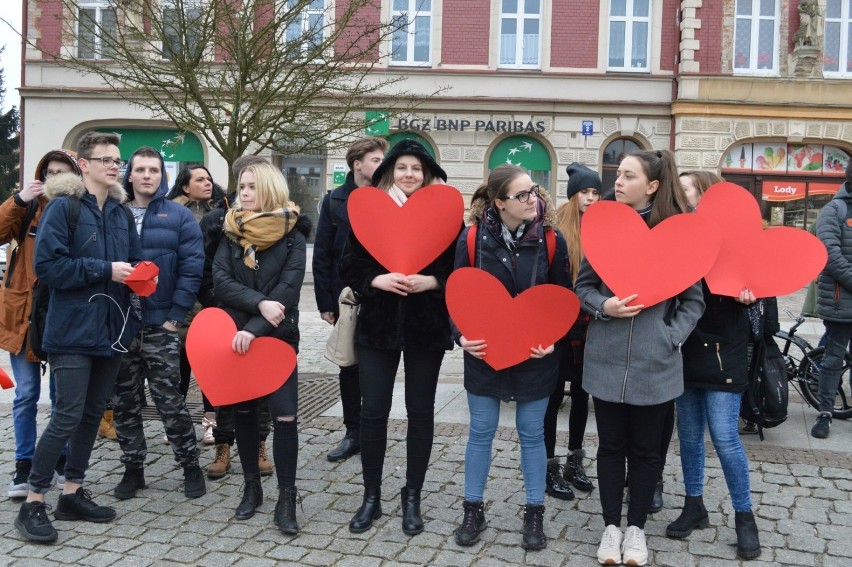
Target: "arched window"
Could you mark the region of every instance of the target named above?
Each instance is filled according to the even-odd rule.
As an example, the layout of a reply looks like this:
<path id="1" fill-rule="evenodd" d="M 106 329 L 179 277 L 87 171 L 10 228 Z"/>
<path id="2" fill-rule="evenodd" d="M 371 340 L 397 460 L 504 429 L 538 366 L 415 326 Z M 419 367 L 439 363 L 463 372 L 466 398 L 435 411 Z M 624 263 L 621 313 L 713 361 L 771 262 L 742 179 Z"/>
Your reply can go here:
<path id="1" fill-rule="evenodd" d="M 410 131 L 401 131 L 403 132 L 398 132 L 391 135 L 386 138 L 391 149 L 393 147 L 401 141 L 406 140 L 411 140 L 416 141 L 423 145 L 432 158 L 438 160 L 434 149 L 430 142 L 427 139 L 420 135 Z"/>
<path id="2" fill-rule="evenodd" d="M 533 137 L 522 135 L 516 135 L 504 139 L 495 145 L 489 158 L 489 171 L 502 164 L 512 164 L 523 168 L 529 171 L 530 176 L 534 182 L 549 190 L 553 189 L 551 185 L 551 172 L 552 168 L 550 154 L 544 144 Z"/>
<path id="3" fill-rule="evenodd" d="M 602 189 L 601 194 L 603 198 L 611 198 L 614 192 L 614 184 L 617 177 L 617 169 L 622 159 L 631 152 L 642 149 L 642 147 L 634 140 L 630 138 L 618 138 L 609 143 L 606 147 L 603 154 Z"/>

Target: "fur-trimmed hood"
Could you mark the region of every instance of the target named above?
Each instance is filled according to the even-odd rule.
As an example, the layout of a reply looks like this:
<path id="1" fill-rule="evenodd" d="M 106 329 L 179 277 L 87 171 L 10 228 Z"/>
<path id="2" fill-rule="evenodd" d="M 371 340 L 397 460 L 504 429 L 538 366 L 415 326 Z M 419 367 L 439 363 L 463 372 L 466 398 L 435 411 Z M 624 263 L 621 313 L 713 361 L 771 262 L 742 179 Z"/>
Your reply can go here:
<path id="1" fill-rule="evenodd" d="M 536 219 L 531 223 L 541 221 L 543 228 L 555 228 L 557 225 L 556 210 L 548 193 L 543 192 L 538 195 L 538 214 Z M 486 215 L 486 211 L 490 208 L 490 204 L 486 198 L 480 198 L 471 202 L 467 220 L 469 224 L 478 224 Z"/>
<path id="2" fill-rule="evenodd" d="M 87 191 L 82 179 L 76 173 L 63 173 L 65 174 L 56 175 L 48 179 L 44 186 L 44 194 L 48 199 L 52 199 L 56 197 L 68 195 L 80 199 L 86 195 Z M 117 183 L 109 188 L 108 197 L 113 198 L 122 203 L 128 199 L 124 189 L 120 184 Z"/>

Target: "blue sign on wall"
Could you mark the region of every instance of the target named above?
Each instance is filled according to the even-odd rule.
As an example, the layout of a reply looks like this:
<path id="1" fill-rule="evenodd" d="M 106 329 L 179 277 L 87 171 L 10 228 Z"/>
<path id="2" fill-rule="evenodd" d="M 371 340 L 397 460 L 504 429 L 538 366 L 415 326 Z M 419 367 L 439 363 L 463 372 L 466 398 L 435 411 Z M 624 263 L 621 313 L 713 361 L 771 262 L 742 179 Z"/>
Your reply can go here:
<path id="1" fill-rule="evenodd" d="M 593 121 L 589 120 L 582 120 L 582 136 L 589 136 L 593 135 Z"/>

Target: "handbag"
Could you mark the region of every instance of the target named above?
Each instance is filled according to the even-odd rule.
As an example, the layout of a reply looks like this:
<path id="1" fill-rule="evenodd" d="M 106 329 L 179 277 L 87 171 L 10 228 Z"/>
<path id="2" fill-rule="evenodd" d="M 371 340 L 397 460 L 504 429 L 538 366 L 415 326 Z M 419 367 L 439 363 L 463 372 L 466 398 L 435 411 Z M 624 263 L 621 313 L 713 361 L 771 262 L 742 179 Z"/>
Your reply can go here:
<path id="1" fill-rule="evenodd" d="M 359 308 L 359 301 L 354 291 L 347 286 L 342 291 L 339 297 L 339 315 L 328 339 L 324 357 L 340 367 L 346 367 L 356 365 L 358 361 L 354 340 Z"/>

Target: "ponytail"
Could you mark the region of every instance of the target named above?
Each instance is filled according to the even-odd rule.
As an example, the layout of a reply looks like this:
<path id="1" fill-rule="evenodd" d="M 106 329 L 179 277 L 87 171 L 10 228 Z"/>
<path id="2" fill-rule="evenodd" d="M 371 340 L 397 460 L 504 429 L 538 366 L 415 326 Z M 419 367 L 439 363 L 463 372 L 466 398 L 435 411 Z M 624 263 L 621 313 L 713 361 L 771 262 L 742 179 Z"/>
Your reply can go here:
<path id="1" fill-rule="evenodd" d="M 680 185 L 674 154 L 668 150 L 641 150 L 632 152 L 630 156 L 638 158 L 649 181 L 658 181 L 658 187 L 652 198 L 652 209 L 649 221 L 649 226 L 654 227 L 668 217 L 689 211 L 689 206 L 684 193 Z"/>

